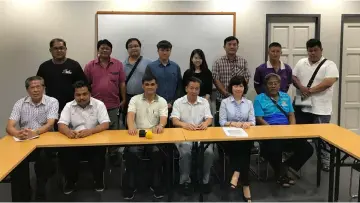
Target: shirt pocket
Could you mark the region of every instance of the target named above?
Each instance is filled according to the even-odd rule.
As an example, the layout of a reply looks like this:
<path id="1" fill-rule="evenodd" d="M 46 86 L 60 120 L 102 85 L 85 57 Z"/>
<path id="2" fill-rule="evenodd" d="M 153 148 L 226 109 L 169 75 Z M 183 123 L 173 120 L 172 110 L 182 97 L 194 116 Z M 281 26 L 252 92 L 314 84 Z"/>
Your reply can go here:
<path id="1" fill-rule="evenodd" d="M 113 84 L 118 84 L 118 81 L 120 72 L 118 71 L 111 71 L 113 72 L 109 72 L 109 74 L 108 74 L 110 82 L 115 83 Z"/>

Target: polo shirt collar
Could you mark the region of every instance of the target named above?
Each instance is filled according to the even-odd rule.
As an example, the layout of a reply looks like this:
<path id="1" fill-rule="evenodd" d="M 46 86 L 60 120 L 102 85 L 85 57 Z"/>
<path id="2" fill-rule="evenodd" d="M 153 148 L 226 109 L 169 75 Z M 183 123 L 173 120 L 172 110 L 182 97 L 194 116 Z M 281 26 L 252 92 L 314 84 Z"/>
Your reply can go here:
<path id="1" fill-rule="evenodd" d="M 232 96 L 229 97 L 229 98 L 231 102 L 236 102 L 234 97 Z M 241 103 L 244 103 L 245 102 L 245 98 L 243 96 L 241 99 Z"/>
<path id="2" fill-rule="evenodd" d="M 170 65 L 171 62 L 170 59 L 169 59 L 166 65 L 166 66 Z M 160 60 L 159 58 L 158 60 L 157 60 L 159 65 L 163 65 Z"/>
<path id="3" fill-rule="evenodd" d="M 94 102 L 91 96 L 90 99 L 90 104 L 89 102 L 88 106 L 93 106 L 94 104 Z M 78 105 L 76 101 L 77 100 L 73 100 L 72 104 L 70 105 L 74 106 L 78 106 Z"/>
<path id="4" fill-rule="evenodd" d="M 125 59 L 124 63 L 127 65 L 132 65 L 134 64 L 130 64 L 129 60 L 130 56 L 129 56 Z M 142 56 L 140 55 L 138 59 L 137 60 Z"/>
<path id="5" fill-rule="evenodd" d="M 185 103 L 189 103 L 190 105 L 190 102 L 189 102 L 186 94 L 183 98 L 182 102 L 185 104 Z M 194 105 L 202 103 L 202 101 L 198 95 L 197 98 L 197 99 L 195 103 L 194 104 Z"/>
<path id="6" fill-rule="evenodd" d="M 323 56 L 322 56 L 320 60 L 317 62 L 311 65 L 311 64 L 308 58 L 306 61 L 307 65 L 312 66 L 312 65 L 316 65 L 316 66 L 320 63 L 322 63 L 320 62 L 326 58 Z"/>
<path id="7" fill-rule="evenodd" d="M 31 104 L 37 105 L 41 104 L 46 105 L 45 96 L 44 94 L 42 97 L 42 98 L 41 102 L 38 104 L 34 104 L 30 96 L 27 96 L 24 101 L 24 102 L 29 103 L 33 103 Z"/>
<path id="8" fill-rule="evenodd" d="M 285 69 L 285 65 L 280 59 L 280 69 L 283 70 Z M 273 68 L 269 60 L 268 59 L 266 66 L 267 64 L 267 68 Z"/>
<path id="9" fill-rule="evenodd" d="M 99 64 L 100 62 L 100 61 L 99 57 L 95 59 L 95 64 Z M 115 58 L 110 57 L 110 61 L 108 61 L 112 64 L 113 64 L 115 60 L 113 59 Z"/>
<path id="10" fill-rule="evenodd" d="M 157 102 L 159 101 L 159 98 L 157 94 L 155 94 L 154 101 Z M 146 100 L 146 98 L 144 93 L 142 93 L 142 100 Z"/>

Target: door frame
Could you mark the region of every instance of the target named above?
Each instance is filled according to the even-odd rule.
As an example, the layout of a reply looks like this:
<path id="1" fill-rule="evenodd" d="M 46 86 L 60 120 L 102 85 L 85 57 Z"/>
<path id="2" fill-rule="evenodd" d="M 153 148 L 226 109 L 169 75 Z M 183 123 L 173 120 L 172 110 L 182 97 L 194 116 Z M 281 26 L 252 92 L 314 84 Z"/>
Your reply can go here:
<path id="1" fill-rule="evenodd" d="M 265 27 L 266 31 L 265 40 L 264 59 L 265 63 L 267 60 L 267 56 L 269 39 L 268 40 L 269 34 L 269 24 L 270 24 L 272 19 L 275 18 L 285 17 L 296 18 L 314 18 L 315 20 L 315 37 L 316 39 L 320 39 L 320 28 L 321 18 L 321 14 L 266 14 L 266 25 Z"/>
<path id="2" fill-rule="evenodd" d="M 338 121 L 337 123 L 340 127 L 341 121 L 341 111 L 342 105 L 341 101 L 342 93 L 341 89 L 342 87 L 342 74 L 343 66 L 342 68 L 343 60 L 343 52 L 344 38 L 343 40 L 344 34 L 344 25 L 349 19 L 354 18 L 360 18 L 360 14 L 342 14 L 341 19 L 341 26 L 340 45 L 340 51 L 339 70 L 339 87 L 338 106 Z"/>

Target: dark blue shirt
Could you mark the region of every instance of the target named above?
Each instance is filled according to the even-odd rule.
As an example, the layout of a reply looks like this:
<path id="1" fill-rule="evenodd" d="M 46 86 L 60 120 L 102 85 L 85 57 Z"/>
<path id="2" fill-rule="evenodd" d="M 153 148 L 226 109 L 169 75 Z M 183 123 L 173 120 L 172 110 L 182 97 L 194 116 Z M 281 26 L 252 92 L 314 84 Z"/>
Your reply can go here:
<path id="1" fill-rule="evenodd" d="M 157 94 L 162 97 L 169 103 L 171 103 L 182 96 L 182 77 L 180 68 L 178 64 L 174 62 L 169 60 L 167 64 L 165 66 L 161 63 L 159 59 L 149 64 L 148 65 L 146 69 L 145 74 L 152 74 L 156 77 L 158 86 L 157 90 Z"/>

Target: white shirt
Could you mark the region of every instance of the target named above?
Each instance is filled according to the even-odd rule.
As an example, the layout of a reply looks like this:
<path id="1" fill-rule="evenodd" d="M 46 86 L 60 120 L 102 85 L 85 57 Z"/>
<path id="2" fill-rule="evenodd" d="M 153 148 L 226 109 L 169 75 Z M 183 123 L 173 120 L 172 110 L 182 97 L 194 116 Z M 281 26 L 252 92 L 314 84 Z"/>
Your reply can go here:
<path id="1" fill-rule="evenodd" d="M 95 127 L 100 124 L 105 123 L 110 121 L 105 104 L 101 101 L 92 97 L 91 96 L 89 105 L 84 108 L 80 107 L 75 100 L 67 103 L 61 113 L 60 118 L 58 122 L 69 126 L 73 130 L 79 130 L 90 129 Z"/>
<path id="2" fill-rule="evenodd" d="M 35 130 L 41 127 L 46 124 L 49 119 L 58 119 L 58 113 L 59 105 L 58 100 L 52 97 L 46 96 L 48 95 L 43 95 L 41 102 L 38 104 L 34 104 L 29 96 L 23 98 L 17 101 L 14 106 L 9 119 L 16 121 L 19 125 L 21 129 L 28 128 Z"/>
<path id="3" fill-rule="evenodd" d="M 135 114 L 135 124 L 136 128 L 141 129 L 148 129 L 152 128 L 160 123 L 160 117 L 168 117 L 168 107 L 167 103 L 165 99 L 157 95 L 155 97 L 153 101 L 149 103 L 144 96 L 144 94 L 140 94 L 131 98 L 128 108 L 128 112 L 134 112 Z"/>
<path id="4" fill-rule="evenodd" d="M 212 114 L 211 113 L 209 102 L 205 99 L 201 97 L 197 96 L 197 101 L 193 104 L 189 103 L 188 98 L 187 100 L 187 95 L 175 100 L 172 111 L 171 118 L 176 118 L 180 120 L 182 122 L 198 125 L 203 122 L 207 119 L 209 118 L 213 118 Z"/>
<path id="5" fill-rule="evenodd" d="M 312 94 L 310 98 L 311 100 L 311 106 L 307 106 L 302 108 L 303 112 L 307 112 L 312 113 L 318 115 L 331 115 L 332 113 L 333 86 L 321 92 Z M 306 87 L 312 75 L 319 64 L 324 58 L 323 56 L 317 63 L 310 65 L 308 58 L 300 59 L 293 70 L 293 75 L 297 77 L 300 81 L 302 85 Z M 317 74 L 311 87 L 317 86 L 319 84 L 326 78 L 339 78 L 339 73 L 336 65 L 333 61 L 327 60 L 320 68 Z"/>

